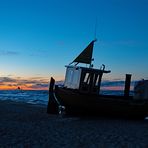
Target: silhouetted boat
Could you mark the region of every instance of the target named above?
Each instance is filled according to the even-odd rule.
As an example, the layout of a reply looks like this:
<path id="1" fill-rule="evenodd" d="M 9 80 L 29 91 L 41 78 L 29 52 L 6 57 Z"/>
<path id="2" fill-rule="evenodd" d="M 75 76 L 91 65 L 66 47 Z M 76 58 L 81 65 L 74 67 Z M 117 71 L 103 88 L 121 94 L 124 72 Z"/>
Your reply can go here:
<path id="1" fill-rule="evenodd" d="M 100 69 L 95 69 L 92 64 L 92 60 L 93 47 L 95 40 L 93 40 L 82 52 L 75 60 L 66 67 L 66 72 L 64 84 L 63 86 L 59 86 L 54 84 L 55 80 L 51 77 L 49 92 L 49 100 L 47 110 L 48 113 L 59 113 L 64 109 L 66 114 L 77 115 L 98 115 L 117 116 L 121 117 L 123 116 L 128 117 L 145 118 L 148 114 L 148 85 L 147 81 L 141 82 L 146 86 L 141 87 L 140 81 L 135 88 L 135 92 L 134 96 L 129 96 L 130 88 L 131 75 L 126 73 L 125 88 L 123 96 L 113 95 L 101 95 L 100 90 L 101 82 L 103 74 L 111 73 L 111 71 L 105 69 L 105 65 L 102 65 Z M 89 64 L 89 67 L 78 66 L 79 63 Z M 143 91 L 141 95 L 141 91 Z"/>

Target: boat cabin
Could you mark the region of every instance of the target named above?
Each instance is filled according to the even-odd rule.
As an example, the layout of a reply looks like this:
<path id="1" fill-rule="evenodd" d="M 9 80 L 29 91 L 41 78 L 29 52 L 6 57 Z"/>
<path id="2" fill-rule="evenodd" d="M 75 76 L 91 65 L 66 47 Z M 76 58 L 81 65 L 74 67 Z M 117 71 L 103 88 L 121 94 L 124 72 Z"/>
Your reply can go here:
<path id="1" fill-rule="evenodd" d="M 66 88 L 77 90 L 84 93 L 95 93 L 99 94 L 101 82 L 102 77 L 103 73 L 110 73 L 110 71 L 106 71 L 105 68 L 104 64 L 102 69 L 98 69 L 83 67 L 76 66 L 72 66 L 68 65 L 70 66 L 66 66 L 66 72 L 64 86 Z"/>
<path id="2" fill-rule="evenodd" d="M 70 65 L 69 65 L 65 67 L 67 68 L 66 71 L 64 86 L 64 87 L 69 89 L 78 90 L 79 92 L 88 93 L 95 93 L 99 94 L 101 82 L 102 77 L 103 73 L 110 73 L 110 71 L 106 71 L 105 69 L 105 65 L 102 65 L 100 69 L 94 69 L 92 65 L 92 61 L 94 60 L 92 57 L 94 42 L 96 42 L 96 40 L 93 40 L 81 53 L 77 56 Z M 84 67 L 76 66 L 80 63 L 87 64 L 89 64 L 89 69 L 88 67 Z M 71 65 L 72 63 L 76 63 L 73 65 Z"/>

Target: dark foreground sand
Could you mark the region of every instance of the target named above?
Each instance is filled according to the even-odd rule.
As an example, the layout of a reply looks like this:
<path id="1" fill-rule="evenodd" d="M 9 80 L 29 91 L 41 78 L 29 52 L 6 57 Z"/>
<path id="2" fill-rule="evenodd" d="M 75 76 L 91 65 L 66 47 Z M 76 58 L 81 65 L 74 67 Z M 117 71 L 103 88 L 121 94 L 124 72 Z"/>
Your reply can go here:
<path id="1" fill-rule="evenodd" d="M 148 148 L 148 121 L 144 120 L 139 121 L 120 119 L 96 118 L 88 118 L 68 117 L 64 117 L 57 115 L 50 115 L 46 114 L 46 107 L 39 106 L 22 103 L 18 103 L 10 101 L 0 101 L 0 148 L 4 147 L 17 148 L 41 148 L 74 148 L 126 148 Z"/>

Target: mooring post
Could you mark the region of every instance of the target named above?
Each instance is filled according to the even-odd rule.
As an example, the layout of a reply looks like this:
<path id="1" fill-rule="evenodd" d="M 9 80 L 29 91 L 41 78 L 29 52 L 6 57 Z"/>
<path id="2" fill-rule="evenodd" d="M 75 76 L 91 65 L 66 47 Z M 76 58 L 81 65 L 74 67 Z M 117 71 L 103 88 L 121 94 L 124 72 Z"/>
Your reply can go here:
<path id="1" fill-rule="evenodd" d="M 56 81 L 52 78 L 54 77 L 51 77 L 50 81 L 49 90 L 49 94 L 51 92 L 52 94 L 54 86 L 55 82 Z"/>
<path id="2" fill-rule="evenodd" d="M 98 87 L 97 91 L 98 95 L 100 94 L 100 90 L 101 82 L 103 74 L 104 73 L 100 73 L 98 83 Z"/>
<path id="3" fill-rule="evenodd" d="M 129 74 L 126 74 L 125 85 L 124 92 L 124 96 L 127 97 L 129 96 L 130 89 L 131 77 L 133 75 Z"/>
<path id="4" fill-rule="evenodd" d="M 54 88 L 55 80 L 51 77 L 50 81 L 49 90 L 49 97 L 47 109 L 47 113 L 50 114 L 48 113 L 55 114 L 58 112 L 57 105 L 55 101 L 54 94 Z"/>

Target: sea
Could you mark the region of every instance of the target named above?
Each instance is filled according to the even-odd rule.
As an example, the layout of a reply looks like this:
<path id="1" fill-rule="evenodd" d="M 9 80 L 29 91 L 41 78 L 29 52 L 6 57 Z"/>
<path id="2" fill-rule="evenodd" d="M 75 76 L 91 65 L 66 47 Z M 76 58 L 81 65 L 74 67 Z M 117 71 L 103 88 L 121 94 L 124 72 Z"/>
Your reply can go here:
<path id="1" fill-rule="evenodd" d="M 9 100 L 19 102 L 31 103 L 32 104 L 45 105 L 45 107 L 48 103 L 48 98 L 49 94 L 48 90 L 0 90 L 0 100 Z M 101 90 L 100 94 L 111 95 L 121 95 L 121 97 L 124 93 L 124 92 L 119 90 L 114 91 L 110 90 Z M 133 95 L 133 93 L 131 90 L 130 95 Z"/>
<path id="2" fill-rule="evenodd" d="M 48 101 L 48 91 L 46 90 L 0 90 L 0 100 L 9 100 L 19 102 L 23 102 L 27 103 L 36 104 L 47 105 Z"/>

